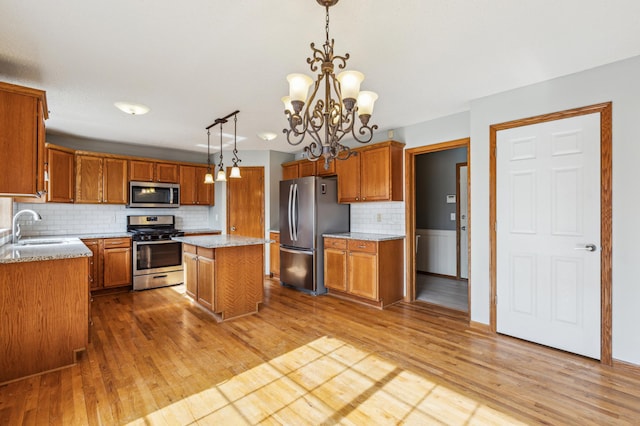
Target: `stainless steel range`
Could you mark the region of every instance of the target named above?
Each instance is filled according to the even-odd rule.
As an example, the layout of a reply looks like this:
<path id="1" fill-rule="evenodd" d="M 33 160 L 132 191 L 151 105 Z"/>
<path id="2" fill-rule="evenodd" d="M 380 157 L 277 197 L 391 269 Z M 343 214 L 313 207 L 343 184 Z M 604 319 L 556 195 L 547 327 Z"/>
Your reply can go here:
<path id="1" fill-rule="evenodd" d="M 133 290 L 141 290 L 180 284 L 184 282 L 182 255 L 182 243 L 170 239 L 174 236 L 183 236 L 183 232 L 175 229 L 175 215 L 140 215 L 140 216 L 127 216 L 127 231 L 132 234 L 133 248 L 132 260 L 133 270 Z"/>

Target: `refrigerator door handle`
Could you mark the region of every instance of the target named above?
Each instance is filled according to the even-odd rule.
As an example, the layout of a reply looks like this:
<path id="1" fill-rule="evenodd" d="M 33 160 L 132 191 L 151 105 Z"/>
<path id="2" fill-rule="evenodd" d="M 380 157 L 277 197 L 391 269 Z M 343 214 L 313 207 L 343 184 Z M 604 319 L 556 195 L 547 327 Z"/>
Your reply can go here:
<path id="1" fill-rule="evenodd" d="M 297 183 L 295 184 L 294 184 L 292 208 L 293 212 L 292 217 L 293 215 L 293 222 L 292 226 L 293 230 L 293 241 L 297 241 L 298 225 L 298 213 L 299 215 L 298 208 L 298 187 Z"/>
<path id="2" fill-rule="evenodd" d="M 287 213 L 288 217 L 288 224 L 289 236 L 291 240 L 294 240 L 293 234 L 292 221 L 292 210 L 293 188 L 294 188 L 293 184 L 290 184 L 289 193 Z"/>

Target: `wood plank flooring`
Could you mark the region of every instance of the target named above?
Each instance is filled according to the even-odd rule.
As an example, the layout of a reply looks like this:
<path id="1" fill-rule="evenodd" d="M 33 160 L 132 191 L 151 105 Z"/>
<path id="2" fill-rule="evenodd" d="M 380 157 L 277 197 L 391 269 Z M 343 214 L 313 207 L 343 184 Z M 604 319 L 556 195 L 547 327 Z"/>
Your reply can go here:
<path id="1" fill-rule="evenodd" d="M 468 312 L 468 281 L 422 273 L 416 273 L 416 299 L 422 301 L 457 310 L 465 312 Z"/>
<path id="2" fill-rule="evenodd" d="M 92 342 L 74 367 L 0 386 L 0 425 L 41 424 L 77 425 L 238 424 L 368 424 L 549 424 L 604 425 L 640 423 L 640 374 L 634 369 L 605 367 L 595 361 L 499 335 L 489 335 L 447 318 L 434 316 L 415 306 L 400 303 L 382 311 L 327 296 L 313 297 L 265 280 L 265 302 L 258 314 L 218 324 L 209 314 L 192 304 L 184 295 L 182 286 L 130 293 L 108 295 L 94 298 Z"/>

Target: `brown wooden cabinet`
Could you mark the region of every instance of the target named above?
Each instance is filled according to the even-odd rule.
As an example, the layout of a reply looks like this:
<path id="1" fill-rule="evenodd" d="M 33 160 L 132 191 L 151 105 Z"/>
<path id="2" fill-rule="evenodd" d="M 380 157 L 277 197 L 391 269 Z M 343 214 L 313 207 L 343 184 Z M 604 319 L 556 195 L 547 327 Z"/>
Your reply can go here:
<path id="1" fill-rule="evenodd" d="M 179 174 L 180 176 L 180 205 L 208 205 L 213 206 L 215 203 L 215 193 L 214 184 L 204 184 L 204 178 L 207 172 L 207 167 L 191 166 L 187 166 L 181 165 Z"/>
<path id="2" fill-rule="evenodd" d="M 81 240 L 92 251 L 93 256 L 89 262 L 89 283 L 91 291 L 107 288 L 129 286 L 132 284 L 132 258 L 131 239 L 127 237 L 122 238 L 88 239 Z"/>
<path id="3" fill-rule="evenodd" d="M 187 295 L 211 311 L 215 311 L 215 301 L 214 297 L 215 283 L 215 253 L 214 249 L 199 247 L 188 244 L 183 244 L 183 258 L 185 273 L 185 285 Z"/>
<path id="4" fill-rule="evenodd" d="M 55 146 L 47 144 L 47 159 L 46 166 L 48 174 L 47 191 L 47 201 L 61 203 L 74 203 L 75 180 L 74 167 L 74 151 L 70 149 Z"/>
<path id="5" fill-rule="evenodd" d="M 329 293 L 372 305 L 381 308 L 401 300 L 404 292 L 404 282 L 403 239 L 375 241 L 333 238 L 324 238 L 325 246 L 324 253 L 325 259 L 324 272 L 325 286 L 329 289 Z"/>
<path id="6" fill-rule="evenodd" d="M 270 277 L 280 277 L 280 252 L 279 254 L 280 246 L 280 232 L 269 232 L 269 238 L 274 241 L 269 246 L 269 253 Z"/>
<path id="7" fill-rule="evenodd" d="M 46 189 L 44 177 L 45 163 L 45 129 L 44 120 L 48 118 L 46 95 L 44 91 L 6 83 L 0 81 L 0 154 L 0 195 L 9 195 L 34 197 L 43 195 Z"/>
<path id="8" fill-rule="evenodd" d="M 76 188 L 75 203 L 95 203 L 126 204 L 128 196 L 128 184 L 127 159 L 104 157 L 92 155 L 76 154 L 75 158 L 76 170 Z"/>
<path id="9" fill-rule="evenodd" d="M 346 160 L 337 160 L 336 169 L 338 177 L 338 203 L 345 203 L 383 201 L 403 201 L 402 153 L 404 144 L 393 141 L 387 141 L 354 150 L 357 154 Z"/>
<path id="10" fill-rule="evenodd" d="M 133 181 L 158 182 L 169 183 L 179 183 L 179 164 L 157 162 L 141 160 L 129 160 L 129 179 Z"/>
<path id="11" fill-rule="evenodd" d="M 324 161 L 321 159 L 317 161 L 311 161 L 304 159 L 290 162 L 284 163 L 282 165 L 282 180 L 294 179 L 296 178 L 310 176 L 331 176 L 336 175 L 336 161 L 330 161 L 328 169 L 324 169 Z"/>

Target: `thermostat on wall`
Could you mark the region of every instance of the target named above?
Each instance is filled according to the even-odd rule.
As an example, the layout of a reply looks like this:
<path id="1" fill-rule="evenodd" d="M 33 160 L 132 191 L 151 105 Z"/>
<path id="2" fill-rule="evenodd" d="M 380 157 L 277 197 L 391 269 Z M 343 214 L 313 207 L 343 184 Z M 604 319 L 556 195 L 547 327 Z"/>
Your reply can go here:
<path id="1" fill-rule="evenodd" d="M 453 195 L 447 195 L 446 198 L 446 203 L 456 203 L 456 196 L 455 194 Z"/>

